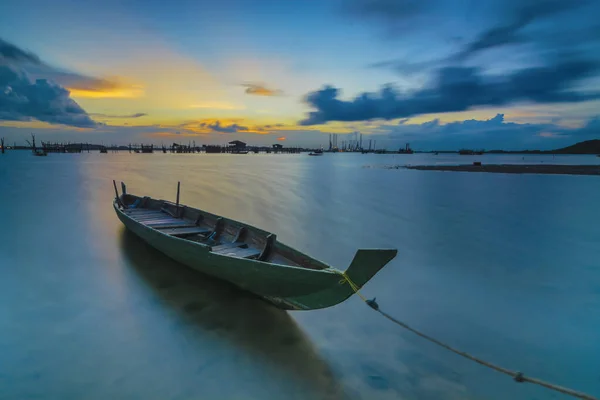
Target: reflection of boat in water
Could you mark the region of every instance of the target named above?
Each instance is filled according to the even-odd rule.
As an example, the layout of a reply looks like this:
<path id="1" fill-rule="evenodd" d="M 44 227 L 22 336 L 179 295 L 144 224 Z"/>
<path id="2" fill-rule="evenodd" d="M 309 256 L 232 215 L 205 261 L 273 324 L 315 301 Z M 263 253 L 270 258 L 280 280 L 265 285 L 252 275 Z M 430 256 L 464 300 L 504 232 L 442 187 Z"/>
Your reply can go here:
<path id="1" fill-rule="evenodd" d="M 342 302 L 355 292 L 336 269 L 277 241 L 275 235 L 249 225 L 212 214 L 205 211 L 161 200 L 124 194 L 115 198 L 113 205 L 119 218 L 127 228 L 151 245 L 173 259 L 189 267 L 232 283 L 269 301 L 279 308 L 293 310 L 305 310 L 329 307 Z M 397 254 L 396 249 L 360 249 L 345 274 L 360 288 L 367 282 Z"/>
<path id="2" fill-rule="evenodd" d="M 151 299 L 155 299 L 161 304 L 160 308 L 147 309 L 145 301 L 141 306 L 144 312 L 163 317 L 164 309 L 168 310 L 167 322 L 160 328 L 173 343 L 187 343 L 185 353 L 173 354 L 174 358 L 206 357 L 207 345 L 225 346 L 228 352 L 235 348 L 235 357 L 221 356 L 227 352 L 217 352 L 217 358 L 203 358 L 202 364 L 209 368 L 215 361 L 221 371 L 239 369 L 241 358 L 251 360 L 252 364 L 247 364 L 244 360 L 244 365 L 267 366 L 260 374 L 271 381 L 276 386 L 281 382 L 295 382 L 290 388 L 291 397 L 342 400 L 348 399 L 330 364 L 297 322 L 289 313 L 271 306 L 250 293 L 240 290 L 229 283 L 195 271 L 167 258 L 150 247 L 132 233 L 123 229 L 116 235 L 129 269 L 136 277 L 136 284 L 141 284 Z M 189 398 L 197 392 L 199 398 L 230 398 L 223 395 L 223 387 L 206 388 L 193 383 L 194 391 L 185 390 Z M 264 396 L 264 387 L 251 385 L 245 391 L 247 399 Z M 169 321 L 178 321 L 177 328 L 173 329 Z M 276 365 L 278 376 L 273 376 L 272 369 Z M 186 334 L 181 337 L 181 326 Z M 196 341 L 203 345 L 195 346 Z"/>
<path id="3" fill-rule="evenodd" d="M 312 156 L 322 156 L 323 154 L 323 150 L 316 150 L 311 152 L 307 155 Z"/>

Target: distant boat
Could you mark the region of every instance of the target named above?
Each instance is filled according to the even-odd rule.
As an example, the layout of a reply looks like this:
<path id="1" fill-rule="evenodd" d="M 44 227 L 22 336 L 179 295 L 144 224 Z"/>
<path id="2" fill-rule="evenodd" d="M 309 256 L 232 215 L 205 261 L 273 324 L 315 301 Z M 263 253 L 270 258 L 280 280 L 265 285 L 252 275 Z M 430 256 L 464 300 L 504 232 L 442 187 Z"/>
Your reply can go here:
<path id="1" fill-rule="evenodd" d="M 232 151 L 231 154 L 237 154 L 242 155 L 247 154 L 250 152 L 248 151 Z"/>
<path id="2" fill-rule="evenodd" d="M 108 152 L 106 147 L 101 147 L 100 149 L 100 153 L 103 154 L 107 154 Z"/>
<path id="3" fill-rule="evenodd" d="M 40 149 L 39 150 L 36 146 L 35 135 L 31 134 L 32 138 L 32 142 L 30 142 L 27 140 L 28 145 L 29 143 L 32 149 L 32 154 L 35 156 L 47 156 L 47 153 L 45 149 L 44 148 Z"/>
<path id="4" fill-rule="evenodd" d="M 307 155 L 312 156 L 322 156 L 323 154 L 323 150 L 316 150 L 311 152 Z"/>
<path id="5" fill-rule="evenodd" d="M 354 292 L 339 270 L 279 242 L 273 234 L 241 222 L 218 216 L 202 210 L 167 201 L 126 194 L 126 187 L 122 184 L 124 194 L 119 196 L 115 183 L 116 196 L 112 204 L 118 217 L 128 229 L 153 247 L 175 260 L 191 268 L 229 282 L 266 300 L 278 307 L 287 310 L 309 310 L 330 307 L 340 303 L 349 298 Z M 359 249 L 345 274 L 360 288 L 397 255 L 397 249 Z"/>

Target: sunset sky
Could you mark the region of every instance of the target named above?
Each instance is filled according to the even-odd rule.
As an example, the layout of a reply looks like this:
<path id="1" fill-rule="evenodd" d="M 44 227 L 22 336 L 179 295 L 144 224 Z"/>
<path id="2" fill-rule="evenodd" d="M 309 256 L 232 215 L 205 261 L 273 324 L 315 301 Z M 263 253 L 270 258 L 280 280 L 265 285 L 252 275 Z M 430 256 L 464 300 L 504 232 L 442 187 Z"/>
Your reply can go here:
<path id="1" fill-rule="evenodd" d="M 409 142 L 416 149 L 497 148 L 555 148 L 600 136 L 600 1 L 527 0 L 457 1 L 330 0 L 272 1 L 263 0 L 85 1 L 4 0 L 0 4 L 0 137 L 20 143 L 33 132 L 44 140 L 83 141 L 108 144 L 189 142 L 221 144 L 236 139 L 255 144 L 283 143 L 292 146 L 328 146 L 328 133 L 350 134 L 357 131 L 384 147 L 395 148 Z"/>

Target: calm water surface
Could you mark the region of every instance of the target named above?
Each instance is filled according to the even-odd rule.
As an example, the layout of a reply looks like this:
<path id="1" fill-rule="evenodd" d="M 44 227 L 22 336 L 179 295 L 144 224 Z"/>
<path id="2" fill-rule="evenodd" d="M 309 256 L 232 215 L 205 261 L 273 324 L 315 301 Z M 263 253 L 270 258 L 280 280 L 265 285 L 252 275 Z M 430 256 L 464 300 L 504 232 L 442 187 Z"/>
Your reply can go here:
<path id="1" fill-rule="evenodd" d="M 0 399 L 430 399 L 562 399 L 566 397 L 527 384 L 516 384 L 508 378 L 452 355 L 386 321 L 355 298 L 328 310 L 284 313 L 229 286 L 176 264 L 125 231 L 112 210 L 112 179 L 126 181 L 130 192 L 174 200 L 177 180 L 182 181 L 182 202 L 275 232 L 280 240 L 344 270 L 359 247 L 397 247 L 400 255 L 363 288 L 366 296 L 376 296 L 382 308 L 410 324 L 467 351 L 513 369 L 600 396 L 600 180 L 596 177 L 451 173 L 374 168 L 385 164 L 454 163 L 467 160 L 453 155 L 394 156 L 341 154 L 310 157 L 303 155 L 192 155 L 78 154 L 34 158 L 24 151 L 0 155 L 0 313 Z M 496 162 L 599 163 L 595 157 L 488 156 Z"/>

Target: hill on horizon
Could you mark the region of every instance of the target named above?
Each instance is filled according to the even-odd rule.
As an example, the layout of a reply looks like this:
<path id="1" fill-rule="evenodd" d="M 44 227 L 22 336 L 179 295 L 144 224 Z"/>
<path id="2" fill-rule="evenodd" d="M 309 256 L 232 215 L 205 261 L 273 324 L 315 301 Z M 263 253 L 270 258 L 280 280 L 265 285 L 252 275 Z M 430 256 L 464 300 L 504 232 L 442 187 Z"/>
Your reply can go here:
<path id="1" fill-rule="evenodd" d="M 552 153 L 565 154 L 600 154 L 600 139 L 595 139 L 579 142 L 573 145 L 551 151 Z"/>

